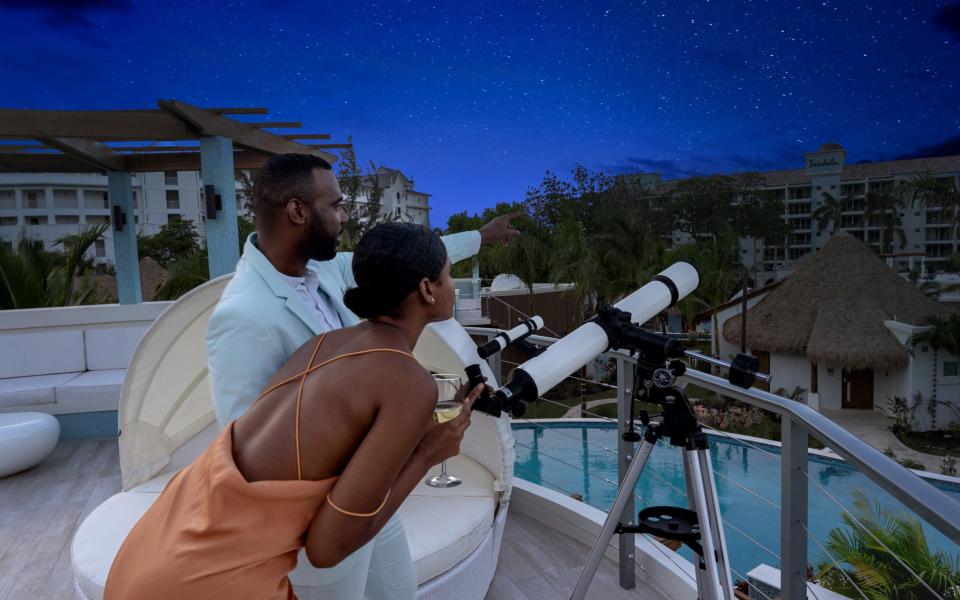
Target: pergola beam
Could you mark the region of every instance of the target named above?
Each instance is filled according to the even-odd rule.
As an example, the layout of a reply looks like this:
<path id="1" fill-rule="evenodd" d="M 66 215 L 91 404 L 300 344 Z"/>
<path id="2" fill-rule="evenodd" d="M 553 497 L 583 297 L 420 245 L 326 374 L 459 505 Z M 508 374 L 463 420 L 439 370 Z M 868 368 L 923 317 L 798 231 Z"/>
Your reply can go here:
<path id="1" fill-rule="evenodd" d="M 181 121 L 164 112 L 155 110 L 59 111 L 23 109 L 0 109 L 0 139 L 77 138 L 91 139 L 100 141 L 149 140 L 165 141 L 191 139 L 196 137 Z"/>
<path id="2" fill-rule="evenodd" d="M 284 134 L 280 136 L 287 139 L 295 140 L 300 139 L 314 139 L 325 140 L 332 139 L 331 134 Z"/>
<path id="3" fill-rule="evenodd" d="M 74 138 L 38 138 L 41 142 L 50 147 L 55 148 L 67 155 L 90 163 L 107 171 L 126 171 L 124 157 L 116 153 L 106 145 L 94 140 Z"/>
<path id="4" fill-rule="evenodd" d="M 0 172 L 13 173 L 23 172 L 76 173 L 102 173 L 110 169 L 97 166 L 87 161 L 61 154 L 53 154 L 0 153 Z M 171 152 L 169 153 L 132 153 L 122 155 L 127 170 L 134 173 L 176 171 L 200 171 L 200 152 Z M 270 158 L 271 154 L 247 150 L 234 151 L 234 159 L 235 169 L 258 169 Z"/>
<path id="5" fill-rule="evenodd" d="M 175 100 L 161 100 L 157 102 L 161 108 L 182 121 L 185 127 L 191 131 L 192 135 L 187 137 L 202 136 L 219 136 L 230 138 L 236 145 L 253 150 L 274 154 L 293 153 L 315 154 L 331 162 L 338 160 L 335 155 L 323 152 L 259 129 L 248 124 L 225 118 L 211 111 L 203 109 Z"/>
<path id="6" fill-rule="evenodd" d="M 255 114 L 259 115 L 268 114 L 268 109 L 264 107 L 254 107 L 244 108 L 232 107 L 230 108 L 209 108 L 207 109 L 222 115 L 227 114 L 242 114 L 246 115 L 251 114 Z"/>

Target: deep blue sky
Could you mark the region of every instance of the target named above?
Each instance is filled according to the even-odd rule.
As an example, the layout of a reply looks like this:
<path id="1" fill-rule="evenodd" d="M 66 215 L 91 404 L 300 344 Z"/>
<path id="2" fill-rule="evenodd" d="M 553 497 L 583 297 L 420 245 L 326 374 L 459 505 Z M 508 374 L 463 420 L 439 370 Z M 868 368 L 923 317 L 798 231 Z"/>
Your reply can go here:
<path id="1" fill-rule="evenodd" d="M 443 226 L 449 214 L 519 199 L 550 170 L 566 175 L 576 162 L 611 172 L 656 171 L 669 178 L 704 173 L 801 167 L 803 154 L 830 140 L 844 144 L 851 162 L 938 153 L 960 154 L 960 1 L 799 1 L 499 2 L 358 2 L 74 0 L 0 0 L 4 39 L 0 55 L 0 106 L 11 108 L 152 108 L 158 98 L 176 98 L 203 106 L 269 106 L 272 120 L 300 120 L 309 131 L 332 133 L 337 141 L 352 135 L 360 158 L 400 169 L 415 178 L 418 190 L 433 194 L 432 224 Z"/>

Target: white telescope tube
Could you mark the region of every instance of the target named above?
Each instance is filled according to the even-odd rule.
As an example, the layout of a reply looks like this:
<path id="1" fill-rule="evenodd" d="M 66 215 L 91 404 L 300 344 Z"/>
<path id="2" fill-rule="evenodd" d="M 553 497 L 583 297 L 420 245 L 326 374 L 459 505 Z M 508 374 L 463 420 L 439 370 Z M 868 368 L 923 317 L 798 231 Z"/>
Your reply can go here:
<path id="1" fill-rule="evenodd" d="M 510 382 L 497 392 L 508 399 L 520 394 L 521 399 L 530 401 L 554 387 L 569 375 L 609 348 L 610 343 L 607 334 L 601 326 L 592 322 L 587 322 L 548 348 L 541 354 L 520 365 L 512 374 Z M 630 313 L 632 323 L 642 324 L 685 297 L 699 285 L 699 274 L 693 266 L 684 262 L 678 262 L 663 271 L 651 281 L 616 304 L 616 308 Z"/>
<path id="2" fill-rule="evenodd" d="M 524 321 L 515 327 L 507 331 L 498 333 L 493 339 L 478 348 L 478 353 L 481 359 L 485 359 L 492 355 L 505 349 L 508 345 L 526 337 L 540 329 L 544 326 L 543 318 L 538 315 Z"/>

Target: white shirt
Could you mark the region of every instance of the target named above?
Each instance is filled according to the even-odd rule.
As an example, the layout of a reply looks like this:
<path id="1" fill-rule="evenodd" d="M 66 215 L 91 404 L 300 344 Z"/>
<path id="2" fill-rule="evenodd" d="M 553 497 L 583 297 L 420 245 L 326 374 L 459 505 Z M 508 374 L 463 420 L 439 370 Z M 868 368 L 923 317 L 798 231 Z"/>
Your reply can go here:
<path id="1" fill-rule="evenodd" d="M 322 329 L 327 332 L 343 327 L 340 317 L 325 294 L 321 293 L 318 288 L 318 279 L 314 272 L 307 270 L 304 276 L 296 277 L 279 273 L 291 286 L 304 303 L 317 317 Z"/>

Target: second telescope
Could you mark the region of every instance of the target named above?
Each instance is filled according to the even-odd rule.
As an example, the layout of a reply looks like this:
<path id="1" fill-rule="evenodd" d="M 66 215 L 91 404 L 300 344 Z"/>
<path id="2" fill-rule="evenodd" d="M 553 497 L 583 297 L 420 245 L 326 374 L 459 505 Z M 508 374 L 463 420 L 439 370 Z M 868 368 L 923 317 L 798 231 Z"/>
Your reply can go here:
<path id="1" fill-rule="evenodd" d="M 509 382 L 498 390 L 495 395 L 501 407 L 519 418 L 525 411 L 525 405 L 551 389 L 565 378 L 611 347 L 611 341 L 605 329 L 595 322 L 589 321 L 555 343 L 541 354 L 527 361 L 513 371 Z M 630 321 L 639 325 L 644 323 L 681 300 L 697 288 L 699 281 L 698 271 L 687 262 L 677 262 L 653 278 L 650 282 L 617 303 L 615 307 L 630 314 Z"/>

